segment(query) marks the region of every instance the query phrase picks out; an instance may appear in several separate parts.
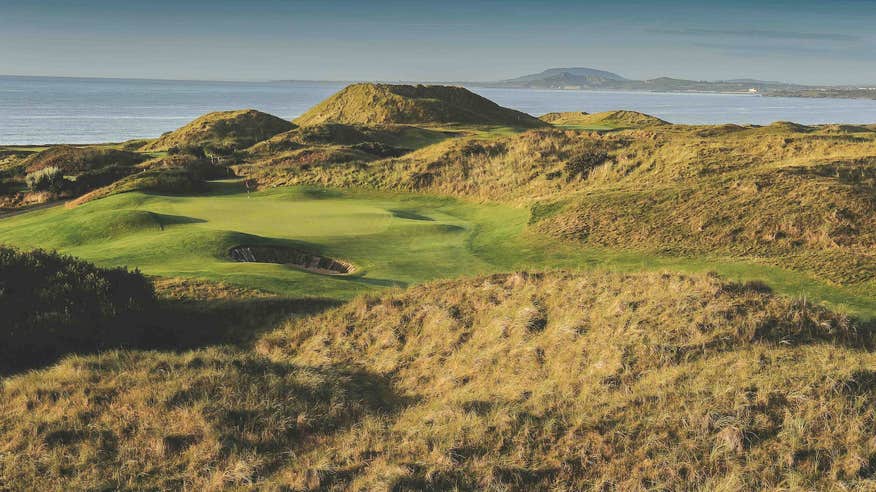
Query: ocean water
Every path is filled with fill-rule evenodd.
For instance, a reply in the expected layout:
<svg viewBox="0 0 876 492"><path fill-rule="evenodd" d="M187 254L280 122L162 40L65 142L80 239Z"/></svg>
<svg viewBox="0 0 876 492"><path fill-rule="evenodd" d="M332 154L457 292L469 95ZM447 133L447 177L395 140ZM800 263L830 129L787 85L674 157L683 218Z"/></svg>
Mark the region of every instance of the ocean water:
<svg viewBox="0 0 876 492"><path fill-rule="evenodd" d="M291 120L321 100L343 87L344 83L318 82L213 82L25 77L0 77L0 144L91 143L155 137L174 129L207 112L232 109L253 108ZM473 86L472 90L502 105L537 115L553 111L581 111L594 112L617 109L635 110L654 115L675 123L701 124L712 123L742 123L765 124L782 119L807 124L836 122L849 123L876 123L876 100L848 100L756 97L748 95L567 91L483 88Z"/></svg>

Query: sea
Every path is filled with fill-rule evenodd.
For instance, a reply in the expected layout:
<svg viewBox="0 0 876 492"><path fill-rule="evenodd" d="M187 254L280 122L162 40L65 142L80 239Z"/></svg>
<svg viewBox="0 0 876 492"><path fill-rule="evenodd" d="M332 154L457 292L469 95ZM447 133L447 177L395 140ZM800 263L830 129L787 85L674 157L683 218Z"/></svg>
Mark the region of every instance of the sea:
<svg viewBox="0 0 876 492"><path fill-rule="evenodd" d="M200 115L212 111L252 108L289 119L294 118L344 86L344 82L223 82L0 76L0 145L30 144L115 142L138 138L151 138L179 127ZM803 124L836 123L861 124L876 123L876 100L822 99L765 97L745 94L660 93L483 88L473 85L468 88L502 105L536 115L557 111L577 111L596 112L622 109L644 112L674 123L691 124L735 123L764 125L776 121L791 121Z"/></svg>

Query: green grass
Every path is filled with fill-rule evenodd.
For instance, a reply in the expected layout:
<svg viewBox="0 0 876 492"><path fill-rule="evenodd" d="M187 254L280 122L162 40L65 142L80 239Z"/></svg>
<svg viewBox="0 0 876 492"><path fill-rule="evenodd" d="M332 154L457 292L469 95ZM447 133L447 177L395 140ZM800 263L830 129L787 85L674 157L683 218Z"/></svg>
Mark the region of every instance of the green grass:
<svg viewBox="0 0 876 492"><path fill-rule="evenodd" d="M22 247L56 249L103 265L136 267L151 275L207 279L294 296L348 299L360 292L395 286L401 287L434 279L512 270L561 268L575 270L608 269L628 272L645 270L690 272L713 271L729 279L740 281L761 280L781 294L805 297L866 318L876 317L876 298L814 280L804 274L757 264L709 257L687 258L658 256L635 251L611 250L558 241L527 230L528 208L478 203L418 194L352 191L306 187L289 187L248 194L235 183L212 183L212 193L195 196L167 196L128 192L69 209L58 207L28 213L0 221L0 242ZM306 272L284 265L234 262L227 257L228 248L243 244L267 244L302 248L354 263L359 270L348 276L330 276Z"/></svg>

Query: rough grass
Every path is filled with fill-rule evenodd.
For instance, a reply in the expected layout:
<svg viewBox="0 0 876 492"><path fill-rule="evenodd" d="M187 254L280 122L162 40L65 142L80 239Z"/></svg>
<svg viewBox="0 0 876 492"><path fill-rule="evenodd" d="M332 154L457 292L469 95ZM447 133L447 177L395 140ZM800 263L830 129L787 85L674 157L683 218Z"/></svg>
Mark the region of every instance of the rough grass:
<svg viewBox="0 0 876 492"><path fill-rule="evenodd" d="M668 125L669 123L659 118L639 112L623 110L610 111L592 114L581 112L555 112L542 115L540 119L555 126L577 129L609 130L620 129L643 128L655 126Z"/></svg>
<svg viewBox="0 0 876 492"><path fill-rule="evenodd" d="M174 148L201 147L210 146L225 150L240 150L280 133L290 130L294 127L292 123L272 115L250 109L244 110L217 112L207 114L174 131L163 135L158 139L143 146L142 151L166 151Z"/></svg>
<svg viewBox="0 0 876 492"><path fill-rule="evenodd" d="M148 157L138 153L98 146L88 147L62 145L52 147L27 157L23 162L26 172L30 173L49 167L55 167L63 170L65 174L72 175L105 167L114 166L132 166L143 162Z"/></svg>
<svg viewBox="0 0 876 492"><path fill-rule="evenodd" d="M873 290L876 238L876 133L838 133L829 127L809 127L779 123L765 127L685 127L667 124L644 129L604 133L563 130L541 130L487 140L470 137L443 142L394 159L344 165L272 168L255 164L242 171L266 186L304 184L427 192L485 200L525 204L533 208L532 226L539 231L592 245L690 256L712 254L764 262L809 273L836 284L857 285L861 291Z"/></svg>
<svg viewBox="0 0 876 492"><path fill-rule="evenodd" d="M713 277L664 274L532 274L519 273L440 282L382 296L366 296L317 317L295 320L256 343L257 350L207 349L179 354L113 352L93 357L72 357L53 368L5 380L0 391L0 481L31 489L211 489L237 487L342 490L475 489L816 489L873 487L875 467L872 327L802 302L774 296L756 285L727 284Z"/></svg>
<svg viewBox="0 0 876 492"><path fill-rule="evenodd" d="M296 119L294 123L305 126L332 122L336 123L374 125L397 124L445 124L449 123L499 125L527 128L546 126L544 122L524 113L499 106L491 101L461 87L416 85L418 86L363 83L350 85L327 99Z"/></svg>
<svg viewBox="0 0 876 492"><path fill-rule="evenodd" d="M352 146L377 143L389 147L406 150L412 150L436 143L447 138L448 134L444 132L407 125L383 125L377 126L355 125L349 125L337 123L324 123L301 127L276 135L251 147L248 151L255 154L266 154L299 149L309 146L336 145L341 146Z"/></svg>
<svg viewBox="0 0 876 492"><path fill-rule="evenodd" d="M118 194L136 191L175 194L187 194L203 192L208 189L207 180L233 177L234 173L226 166L214 163L204 158L189 154L175 154L152 158L138 165L131 173L136 173L119 179L68 202L67 206L71 208L98 199Z"/></svg>
<svg viewBox="0 0 876 492"><path fill-rule="evenodd" d="M136 174L125 177L108 185L88 193L68 203L68 207L74 207L95 200L119 194L137 191L174 194L189 194L207 191L207 185L203 176L191 170L179 168L174 169L156 169L146 170Z"/></svg>

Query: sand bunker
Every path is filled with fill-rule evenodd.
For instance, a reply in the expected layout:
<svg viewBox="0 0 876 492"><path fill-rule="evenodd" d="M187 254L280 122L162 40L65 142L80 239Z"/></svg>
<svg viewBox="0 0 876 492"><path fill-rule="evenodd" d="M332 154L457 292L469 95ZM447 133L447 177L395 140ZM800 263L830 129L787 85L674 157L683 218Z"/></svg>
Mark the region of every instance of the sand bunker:
<svg viewBox="0 0 876 492"><path fill-rule="evenodd" d="M237 246L229 250L230 257L236 261L247 262L272 263L290 265L303 270L328 275L343 275L352 273L356 270L352 264L339 260L318 255L304 251L288 248L272 246Z"/></svg>

